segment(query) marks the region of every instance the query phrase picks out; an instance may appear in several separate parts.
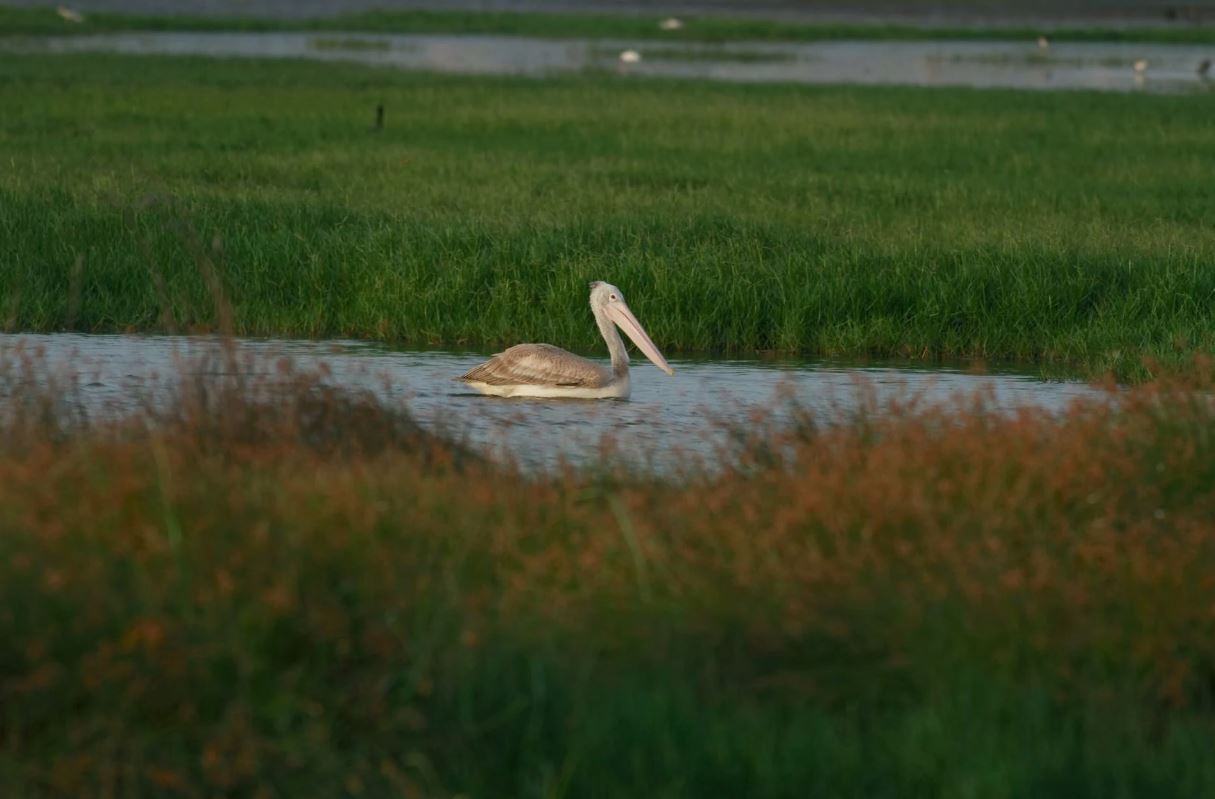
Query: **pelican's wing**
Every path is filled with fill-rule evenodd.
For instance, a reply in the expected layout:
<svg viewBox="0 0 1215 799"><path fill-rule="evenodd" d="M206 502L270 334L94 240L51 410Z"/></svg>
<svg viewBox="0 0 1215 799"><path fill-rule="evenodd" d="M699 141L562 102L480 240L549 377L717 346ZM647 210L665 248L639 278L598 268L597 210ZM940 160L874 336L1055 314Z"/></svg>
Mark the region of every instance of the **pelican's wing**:
<svg viewBox="0 0 1215 799"><path fill-rule="evenodd" d="M464 374L460 380L496 385L571 386L597 388L605 384L610 377L603 368L592 362L554 346L543 344L521 344L510 348Z"/></svg>

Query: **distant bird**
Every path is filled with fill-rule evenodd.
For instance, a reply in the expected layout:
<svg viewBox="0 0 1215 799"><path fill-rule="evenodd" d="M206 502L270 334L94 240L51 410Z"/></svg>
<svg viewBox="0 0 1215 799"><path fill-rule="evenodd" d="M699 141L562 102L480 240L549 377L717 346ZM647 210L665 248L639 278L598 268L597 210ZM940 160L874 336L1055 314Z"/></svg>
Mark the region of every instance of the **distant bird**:
<svg viewBox="0 0 1215 799"><path fill-rule="evenodd" d="M640 53L634 50L624 50L619 55L619 59L621 63L632 64L638 63L642 60Z"/></svg>
<svg viewBox="0 0 1215 799"><path fill-rule="evenodd" d="M662 20L659 24L660 30L668 31L681 30L684 26L684 22L681 20L673 17Z"/></svg>
<svg viewBox="0 0 1215 799"><path fill-rule="evenodd" d="M66 21L73 23L84 23L84 17L77 11L67 7L61 6L57 8L57 12L60 17Z"/></svg>
<svg viewBox="0 0 1215 799"><path fill-rule="evenodd" d="M1044 51L1050 48L1050 43L1048 39L1044 36L1039 36L1037 39L1037 45L1039 49Z"/></svg>
<svg viewBox="0 0 1215 799"><path fill-rule="evenodd" d="M629 356L616 327L622 328L647 358L670 376L674 372L628 307L619 288L597 280L591 284L590 305L598 327L609 349L610 368L547 344L522 344L511 347L461 376L461 380L480 393L494 396L593 399L626 399L630 394Z"/></svg>
<svg viewBox="0 0 1215 799"><path fill-rule="evenodd" d="M1197 68L1197 74L1201 77L1206 78L1210 71L1213 62L1209 59L1204 59Z"/></svg>
<svg viewBox="0 0 1215 799"><path fill-rule="evenodd" d="M1148 60L1140 58L1136 60L1133 64L1134 71L1139 74L1143 74L1146 70L1149 64Z"/></svg>

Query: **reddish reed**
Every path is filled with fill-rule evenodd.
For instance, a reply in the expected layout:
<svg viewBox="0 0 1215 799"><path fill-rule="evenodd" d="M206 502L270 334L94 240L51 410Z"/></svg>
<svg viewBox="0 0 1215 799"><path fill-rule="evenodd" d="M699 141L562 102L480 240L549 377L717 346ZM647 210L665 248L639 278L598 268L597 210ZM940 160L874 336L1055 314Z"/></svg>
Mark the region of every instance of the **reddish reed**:
<svg viewBox="0 0 1215 799"><path fill-rule="evenodd" d="M1212 710L1215 667L1215 404L1205 365L1190 382L1158 382L1054 415L1044 411L992 412L979 400L932 408L878 409L843 425L805 424L752 441L721 474L677 483L579 474L536 477L495 466L421 429L408 415L286 370L267 384L183 382L170 404L140 417L98 424L67 410L64 392L40 392L9 368L0 456L0 740L12 784L66 794L102 784L150 794L251 791L331 756L358 779L389 786L393 769L337 735L383 735L440 763L469 729L458 708L494 680L482 670L523 653L550 658L593 656L608 673L670 671L699 695L834 708L862 701L892 706L943 690L953 675L972 672L995 684L1040 686L1061 706L1132 707L1156 720Z"/></svg>

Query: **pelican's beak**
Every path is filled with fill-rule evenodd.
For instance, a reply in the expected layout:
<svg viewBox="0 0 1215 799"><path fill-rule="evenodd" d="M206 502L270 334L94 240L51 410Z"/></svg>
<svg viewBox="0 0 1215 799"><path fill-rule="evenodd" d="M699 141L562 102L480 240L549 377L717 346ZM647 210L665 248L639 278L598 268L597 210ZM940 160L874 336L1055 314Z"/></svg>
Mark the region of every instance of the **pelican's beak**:
<svg viewBox="0 0 1215 799"><path fill-rule="evenodd" d="M615 324L623 330L649 360L662 370L669 375L673 375L674 371L646 333L624 301L609 303L606 308L609 317Z"/></svg>

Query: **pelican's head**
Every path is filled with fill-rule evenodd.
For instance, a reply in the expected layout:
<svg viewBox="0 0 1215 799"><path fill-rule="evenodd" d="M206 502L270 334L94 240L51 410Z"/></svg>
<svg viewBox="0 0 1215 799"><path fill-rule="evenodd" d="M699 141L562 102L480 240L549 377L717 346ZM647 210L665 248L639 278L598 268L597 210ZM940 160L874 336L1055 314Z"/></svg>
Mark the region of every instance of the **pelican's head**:
<svg viewBox="0 0 1215 799"><path fill-rule="evenodd" d="M674 371L649 337L629 308L620 289L613 285L600 281L591 282L590 304L597 317L601 313L627 334L634 343L650 361L669 375L673 375Z"/></svg>

